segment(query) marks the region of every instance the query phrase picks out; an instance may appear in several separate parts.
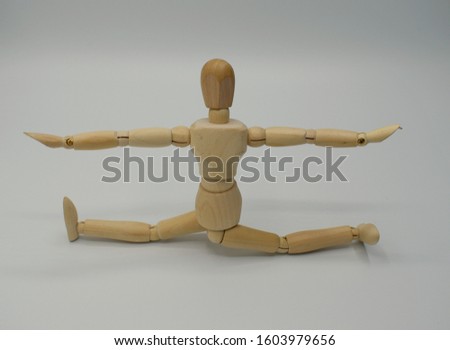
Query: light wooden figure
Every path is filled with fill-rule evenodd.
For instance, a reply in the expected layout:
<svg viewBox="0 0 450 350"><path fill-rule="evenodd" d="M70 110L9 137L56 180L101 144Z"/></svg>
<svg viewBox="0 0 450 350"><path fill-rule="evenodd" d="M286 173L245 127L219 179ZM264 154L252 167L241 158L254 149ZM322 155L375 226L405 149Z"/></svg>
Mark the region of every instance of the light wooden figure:
<svg viewBox="0 0 450 350"><path fill-rule="evenodd" d="M329 129L314 130L284 127L272 127L265 129L258 127L247 128L241 121L230 119L229 110L233 101L235 81L233 68L226 61L219 59L212 59L205 64L201 73L201 84L204 101L209 111L208 118L198 120L189 127L179 126L172 129L158 128L150 128L127 131L106 131L92 132L63 137L45 134L25 133L47 146L54 148L61 147L79 150L92 150L123 146L150 147L160 147L172 145L179 147L191 146L201 161L201 173L202 177L195 203L195 210L179 216L161 221L155 225L139 222L95 220L78 221L77 211L70 199L65 197L63 203L65 221L69 240L74 242L80 234L130 242L146 242L170 239L192 233L206 231L210 241L228 247L249 249L269 253L287 253L292 254L303 253L336 246L347 245L356 240L369 244L376 244L379 239L379 232L373 224L362 224L356 227L346 226L296 232L280 238L277 234L239 225L242 200L235 178L239 158L245 153L247 146L256 147L264 145L271 146L289 146L309 143L320 146L349 147L363 146L370 143L383 141L401 127L394 125L368 132L359 132ZM231 167L227 166L231 159Z"/></svg>

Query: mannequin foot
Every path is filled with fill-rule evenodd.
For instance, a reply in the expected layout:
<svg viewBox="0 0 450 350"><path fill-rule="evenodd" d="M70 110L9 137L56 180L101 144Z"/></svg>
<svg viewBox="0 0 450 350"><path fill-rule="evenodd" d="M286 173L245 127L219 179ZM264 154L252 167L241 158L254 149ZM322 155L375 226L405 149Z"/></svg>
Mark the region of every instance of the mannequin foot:
<svg viewBox="0 0 450 350"><path fill-rule="evenodd" d="M77 228L78 222L78 216L77 211L73 203L68 197L64 197L63 202L64 217L69 241L74 241L78 239L79 235Z"/></svg>
<svg viewBox="0 0 450 350"><path fill-rule="evenodd" d="M366 244L373 245L375 245L379 240L380 236L379 232L377 228L374 224L361 224L357 226L358 234L358 240Z"/></svg>

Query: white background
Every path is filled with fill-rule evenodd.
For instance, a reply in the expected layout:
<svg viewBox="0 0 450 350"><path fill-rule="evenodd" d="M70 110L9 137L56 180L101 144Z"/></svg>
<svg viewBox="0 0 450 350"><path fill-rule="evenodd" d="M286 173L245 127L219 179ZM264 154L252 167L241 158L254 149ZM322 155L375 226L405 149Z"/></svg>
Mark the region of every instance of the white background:
<svg viewBox="0 0 450 350"><path fill-rule="evenodd" d="M450 275L449 165L450 7L449 1L197 1L190 3L177 1L0 1L0 116L2 123L1 171L0 292L0 328L75 329L107 328L130 329L249 329L313 328L330 329L367 329L450 328ZM241 223L284 235L298 230L373 222L383 235L379 244L370 248L360 245L295 256L272 256L214 246L203 233L168 242L133 244L82 238L72 244L67 241L62 212L62 199L66 194L76 203L80 218L137 220L152 223L193 209L196 183L127 183L106 184L100 181L105 172L100 165L106 156L122 156L122 149L86 152L48 149L23 135L24 130L62 135L102 129L125 130L139 127L188 125L207 114L201 95L199 77L202 64L212 57L226 58L235 68L237 88L231 115L249 126L289 126L309 128L338 128L363 131L398 123L405 128L384 142L363 148L335 150L335 155L350 155L341 168L350 182L293 183L261 181L240 186L244 201ZM324 156L326 150L307 145L275 149L274 154L294 157L298 163L308 155ZM171 147L163 149L132 149L133 155L162 157L174 153ZM250 155L263 156L263 148L249 150Z"/></svg>

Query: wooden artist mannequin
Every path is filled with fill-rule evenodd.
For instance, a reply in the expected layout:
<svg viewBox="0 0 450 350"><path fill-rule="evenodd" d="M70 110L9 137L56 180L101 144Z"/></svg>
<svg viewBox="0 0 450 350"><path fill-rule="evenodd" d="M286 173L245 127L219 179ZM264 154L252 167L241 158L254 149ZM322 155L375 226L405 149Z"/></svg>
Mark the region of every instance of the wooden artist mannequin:
<svg viewBox="0 0 450 350"><path fill-rule="evenodd" d="M140 222L122 221L90 220L79 221L75 206L69 198L65 197L63 203L65 222L70 242L78 239L80 234L85 235L132 242L145 242L165 240L192 233L206 231L210 241L228 247L249 249L269 253L280 253L297 254L340 245L350 244L354 239L369 244L377 244L380 234L374 224L362 224L356 227L346 226L296 232L280 238L277 234L239 225L242 201L238 186L234 179L238 163L234 162L230 172L225 166L217 167L217 162L211 162L213 170L205 172L205 162L211 159L222 161L222 165L232 158L238 160L246 151L247 146L256 147L264 145L271 146L290 146L308 143L321 146L348 147L364 146L368 143L383 141L398 129L400 125L394 125L372 131L367 133L329 129L307 130L299 128L273 127L265 129L258 127L247 128L242 122L229 118L229 109L232 105L235 81L233 69L225 60L215 59L207 62L201 71L201 84L204 101L209 110L208 118L198 120L190 127L179 126L172 129L158 128L149 128L126 131L104 131L84 133L72 136L62 137L47 134L27 133L27 135L52 148L62 147L79 150L94 150L120 146L159 147L172 145L180 147L191 146L201 161L200 171L202 176L193 211L161 221L155 225Z"/></svg>

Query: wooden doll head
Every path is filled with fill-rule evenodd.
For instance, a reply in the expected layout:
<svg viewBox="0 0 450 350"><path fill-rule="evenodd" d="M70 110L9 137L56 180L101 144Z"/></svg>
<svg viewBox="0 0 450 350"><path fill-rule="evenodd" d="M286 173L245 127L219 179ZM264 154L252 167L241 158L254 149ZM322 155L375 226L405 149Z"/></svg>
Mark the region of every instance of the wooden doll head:
<svg viewBox="0 0 450 350"><path fill-rule="evenodd" d="M234 72L232 66L224 60L220 59L212 59L203 66L201 74L201 84L203 96L206 107L213 109L226 109L232 106L235 82Z"/></svg>

